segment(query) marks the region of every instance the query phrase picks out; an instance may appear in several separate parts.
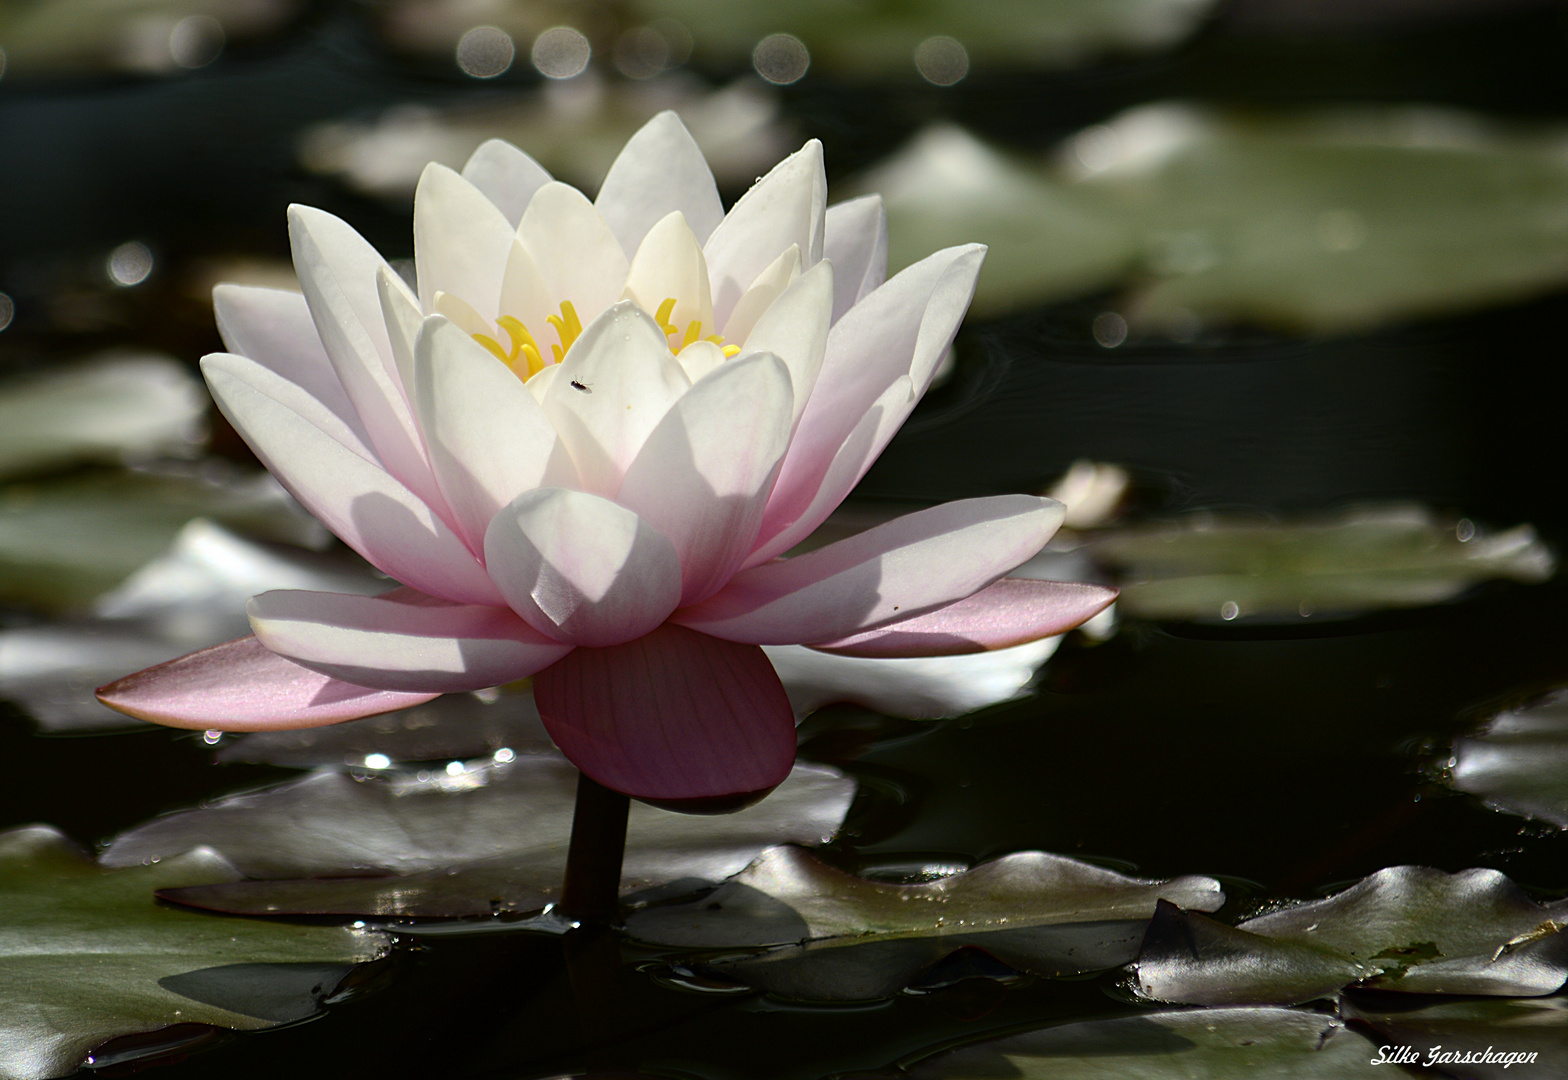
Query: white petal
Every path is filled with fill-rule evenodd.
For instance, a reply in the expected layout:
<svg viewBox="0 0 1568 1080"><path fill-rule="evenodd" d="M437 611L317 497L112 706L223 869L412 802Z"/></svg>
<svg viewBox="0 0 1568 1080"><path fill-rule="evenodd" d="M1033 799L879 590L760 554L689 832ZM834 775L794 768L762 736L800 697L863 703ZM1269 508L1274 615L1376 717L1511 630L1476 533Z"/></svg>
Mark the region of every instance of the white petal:
<svg viewBox="0 0 1568 1080"><path fill-rule="evenodd" d="M380 460L392 475L432 506L442 505L397 369L378 294L380 272L387 264L353 229L336 217L312 208L295 205L289 211L290 235L296 271L328 356ZM392 274L393 288L406 289Z"/></svg>
<svg viewBox="0 0 1568 1080"><path fill-rule="evenodd" d="M369 445L368 437L326 353L303 293L223 283L213 289L213 306L218 329L229 351L255 360L295 384L337 416L363 444Z"/></svg>
<svg viewBox="0 0 1568 1080"><path fill-rule="evenodd" d="M339 443L380 468L374 451L335 413L299 386L283 377L273 370L248 357L229 353L213 353L202 358L201 367L204 375L211 371L222 372L240 380L297 414Z"/></svg>
<svg viewBox="0 0 1568 1080"><path fill-rule="evenodd" d="M427 593L454 601L496 605L504 602L475 557L440 517L398 481L247 381L227 364L215 363L203 369L220 409L281 484L325 526L385 574Z"/></svg>
<svg viewBox="0 0 1568 1080"><path fill-rule="evenodd" d="M886 211L880 195L871 194L828 207L825 217L823 257L832 261L836 269L833 321L837 322L854 304L883 284L886 274L888 243Z"/></svg>
<svg viewBox="0 0 1568 1080"><path fill-rule="evenodd" d="M953 502L911 514L800 556L759 566L741 573L707 602L678 612L673 621L727 640L765 644L792 644L828 641L935 610L973 594L1035 554L1060 524L1063 507L1051 500L1021 494Z"/></svg>
<svg viewBox="0 0 1568 1080"><path fill-rule="evenodd" d="M796 245L792 245L760 273L737 302L727 320L720 324L728 342L744 346L756 322L801 274L800 248Z"/></svg>
<svg viewBox="0 0 1568 1080"><path fill-rule="evenodd" d="M539 270L543 288L551 303L571 302L585 325L620 298L630 264L617 239L587 197L568 185L553 181L538 190L521 220L517 234ZM537 338L543 329L524 319Z"/></svg>
<svg viewBox="0 0 1568 1080"><path fill-rule="evenodd" d="M794 411L792 423L798 419L812 393L823 363L833 304L835 271L833 264L824 259L802 275L762 316L746 340L745 352L770 352L782 359L790 373L793 389Z"/></svg>
<svg viewBox="0 0 1568 1080"><path fill-rule="evenodd" d="M482 551L485 531L496 512L523 492L538 486L571 486L576 479L569 457L537 401L513 372L454 323L438 316L426 320L415 345L415 402L437 478L456 518L459 529L472 550Z"/></svg>
<svg viewBox="0 0 1568 1080"><path fill-rule="evenodd" d="M560 371L560 365L551 364L547 366L542 370L529 378L525 383L525 387L529 390L532 396L542 405L551 385Z"/></svg>
<svg viewBox="0 0 1568 1080"><path fill-rule="evenodd" d="M550 315L560 315L560 308L545 283L538 265L520 239L514 238L510 249L503 280L499 303L499 314L518 319L534 337L544 361L552 360L550 345L554 332L547 320Z"/></svg>
<svg viewBox="0 0 1568 1080"><path fill-rule="evenodd" d="M490 199L468 181L448 167L432 162L422 173L415 195L414 224L415 257L420 301L426 312L433 312L436 292L450 293L469 304L487 320L497 315L501 292L501 285L514 237L514 227Z"/></svg>
<svg viewBox="0 0 1568 1080"><path fill-rule="evenodd" d="M456 295L442 291L437 291L432 299L430 314L439 314L452 321L465 333L470 335L483 334L494 337L497 329L473 307Z"/></svg>
<svg viewBox="0 0 1568 1080"><path fill-rule="evenodd" d="M544 396L543 405L572 458L584 489L612 498L619 489L625 471L665 412L691 386L684 372L669 350L665 336L649 315L629 301L617 304L587 327L564 360Z"/></svg>
<svg viewBox="0 0 1568 1080"><path fill-rule="evenodd" d="M720 346L706 340L698 340L682 349L675 357L693 384L724 365L728 359Z"/></svg>
<svg viewBox="0 0 1568 1080"><path fill-rule="evenodd" d="M792 414L790 376L783 362L769 354L757 354L733 361L693 386L664 416L628 470L617 499L674 542L683 572L682 604L696 603L723 587L749 552L759 527L767 495L788 442Z"/></svg>
<svg viewBox="0 0 1568 1080"><path fill-rule="evenodd" d="M791 244L799 246L805 266L812 266L821 258L826 192L821 145L814 139L778 165L741 197L704 245L712 276L715 310L721 325L726 323L742 293Z"/></svg>
<svg viewBox="0 0 1568 1080"><path fill-rule="evenodd" d="M411 295L396 274L388 267L382 267L377 274L378 296L381 304L383 320L388 336L401 386L408 388L411 399L414 384L413 347L424 316L416 298Z"/></svg>
<svg viewBox="0 0 1568 1080"><path fill-rule="evenodd" d="M462 169L462 175L488 198L515 228L535 192L552 179L549 173L530 156L511 144L500 139L491 139L476 149Z"/></svg>
<svg viewBox="0 0 1568 1080"><path fill-rule="evenodd" d="M486 561L493 579L515 612L541 632L575 645L607 646L635 639L659 626L675 608L680 596L680 565L672 542L624 507L588 493L543 487L524 494L496 515L485 537Z"/></svg>
<svg viewBox="0 0 1568 1080"><path fill-rule="evenodd" d="M655 116L628 141L607 174L595 203L628 255L636 251L652 226L670 212L680 211L701 243L706 240L725 215L714 180L702 152L677 115L667 110Z"/></svg>
<svg viewBox="0 0 1568 1080"><path fill-rule="evenodd" d="M700 323L700 337L715 333L707 266L699 243L680 212L673 212L649 229L631 264L622 298L636 301L647 313L654 314L668 297L677 300L667 319L683 333L692 321Z"/></svg>
<svg viewBox="0 0 1568 1080"><path fill-rule="evenodd" d="M292 590L271 591L252 598L246 609L256 638L274 653L317 672L376 689L412 692L458 692L488 688L533 674L569 653L570 647L539 634L506 608L452 603L405 589L380 597Z"/></svg>

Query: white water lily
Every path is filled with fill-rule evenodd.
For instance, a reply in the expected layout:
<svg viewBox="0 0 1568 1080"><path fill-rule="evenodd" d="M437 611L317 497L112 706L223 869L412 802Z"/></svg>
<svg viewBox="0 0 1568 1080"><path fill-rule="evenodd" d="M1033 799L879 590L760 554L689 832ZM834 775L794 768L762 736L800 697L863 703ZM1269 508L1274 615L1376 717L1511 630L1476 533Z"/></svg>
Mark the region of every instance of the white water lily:
<svg viewBox="0 0 1568 1080"><path fill-rule="evenodd" d="M941 251L885 283L885 224L875 196L828 208L820 148L814 141L776 167L725 213L706 163L679 119L665 112L632 137L592 202L504 142L483 145L461 172L429 166L415 198L416 293L344 222L317 209L291 208L291 241L304 295L220 285L214 300L229 352L206 357L202 366L219 406L272 472L339 537L404 587L380 597L279 590L251 600L253 635L123 679L101 693L109 705L163 724L235 730L320 725L532 675L547 730L575 765L606 786L649 800L729 799L768 790L786 775L794 754L793 712L761 645L797 644L868 657L947 654L1008 646L1062 631L1101 609L1114 594L1093 586L998 579L1037 552L1062 520L1059 503L1025 495L969 500L921 511L795 558L778 558L814 530L859 480L925 391L966 310L984 252L975 244Z"/></svg>

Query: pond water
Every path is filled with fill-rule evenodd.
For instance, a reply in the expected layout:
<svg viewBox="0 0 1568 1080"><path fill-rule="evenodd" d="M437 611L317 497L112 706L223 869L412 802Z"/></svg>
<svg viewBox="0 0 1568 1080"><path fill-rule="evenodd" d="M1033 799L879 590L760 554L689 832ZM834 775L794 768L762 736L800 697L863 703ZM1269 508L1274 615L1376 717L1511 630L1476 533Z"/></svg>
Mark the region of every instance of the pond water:
<svg viewBox="0 0 1568 1080"><path fill-rule="evenodd" d="M0 837L0 895L26 915L0 934L0 1000L19 1012L56 1000L139 1019L86 1040L97 1075L307 1077L1360 1076L1385 1046L1534 1053L1506 1076L1568 1073L1568 733L1541 699L1568 682L1568 585L1553 575L1567 533L1560 360L1568 310L1568 96L1558 72L1568 19L1557 4L1220 5L1142 49L1017 55L971 26L966 72L880 66L874 33L846 15L842 41L818 46L812 5L791 6L814 66L793 83L763 84L723 34L686 33L681 68L643 83L630 31L696 5L600 5L579 14L596 56L586 75L546 80L519 56L499 78L475 79L454 64L443 4L284 4L250 33L219 5L169 4L177 72L128 72L110 48L52 60L41 29L0 14L0 406L109 349L172 357L176 373L220 346L206 295L211 283L284 281L291 201L340 214L393 258L409 254L412 179L402 158L506 135L590 191L617 144L666 102L731 135L719 184L727 201L805 136L823 140L830 182L846 193L902 153L930 124L954 125L1015 169L952 149L939 164L976 189L923 203L925 195L887 195L892 228L993 230L994 277L984 279L951 365L830 527L849 532L918 504L1015 491L1046 492L1076 460L1119 465L1129 485L1113 516L1072 529L1028 573L1123 586L1115 621L1075 631L1010 674L954 666L919 683L840 675L798 729L805 787L757 807L755 833L634 821L624 931L566 928L533 916L564 842L570 795L517 781L550 754L525 691L479 695L336 743L126 727L95 711L85 691L109 678L244 630L243 596L287 572L360 589L373 580L273 496L243 488L255 459L215 413L210 440L193 439L189 404L137 445L131 435L39 451L0 430L0 829L43 824L102 854L103 875L157 872L209 926L272 923L300 929L299 941L193 949L189 964L99 987L89 953L134 953L142 925L108 901L48 897L90 871ZM0 1076L71 1076L77 1051L44 1054L46 1023L0 1020ZM39 397L55 434L109 427L117 394ZM1156 164L1095 168L1104 145L1134 156L1128 109L1159 104ZM520 43L569 18L571 6L497 5L492 20ZM1279 929L1272 913L1327 900L1320 930ZM231 19L219 53L181 18ZM25 966L35 942L65 942L61 968ZM1438 1062L1453 1077L1506 1075L1498 1063ZM240 870L174 858L208 842ZM172 575L117 583L174 550ZM953 58L913 13L922 57ZM748 105L705 96L743 78ZM927 904L950 915L913 920L897 909Z"/></svg>

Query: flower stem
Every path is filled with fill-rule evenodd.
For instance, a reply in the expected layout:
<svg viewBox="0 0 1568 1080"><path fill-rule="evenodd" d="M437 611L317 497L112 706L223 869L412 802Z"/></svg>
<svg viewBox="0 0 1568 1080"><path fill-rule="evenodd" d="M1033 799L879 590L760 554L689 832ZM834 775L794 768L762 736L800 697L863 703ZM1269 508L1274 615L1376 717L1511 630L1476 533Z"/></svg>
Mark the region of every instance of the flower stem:
<svg viewBox="0 0 1568 1080"><path fill-rule="evenodd" d="M584 774L579 774L573 822L561 899L558 909L563 916L584 924L607 925L615 922L618 915L618 897L629 810L629 797L599 784Z"/></svg>

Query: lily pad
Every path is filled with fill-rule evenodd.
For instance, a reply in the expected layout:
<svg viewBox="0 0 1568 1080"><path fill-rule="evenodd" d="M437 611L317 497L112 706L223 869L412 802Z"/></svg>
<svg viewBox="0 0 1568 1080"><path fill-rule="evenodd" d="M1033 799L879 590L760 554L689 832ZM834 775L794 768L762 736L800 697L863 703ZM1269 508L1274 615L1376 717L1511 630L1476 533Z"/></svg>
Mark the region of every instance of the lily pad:
<svg viewBox="0 0 1568 1080"><path fill-rule="evenodd" d="M1447 1074L1490 1080L1562 1076L1568 1067L1568 1002L1562 998L1392 1002L1384 995L1347 995L1340 1005L1343 1016L1373 1030L1381 1041L1379 1057L1386 1061L1428 1064Z"/></svg>
<svg viewBox="0 0 1568 1080"><path fill-rule="evenodd" d="M93 689L122 675L250 632L244 604L251 595L277 587L365 593L385 592L388 583L355 557L340 551L321 553L250 540L200 517L181 527L170 549L142 566L116 588L96 598L91 607L95 617L0 630L0 696L20 703L46 732L76 732L140 726L140 722L101 705L94 696Z"/></svg>
<svg viewBox="0 0 1568 1080"><path fill-rule="evenodd" d="M430 772L361 777L325 770L281 786L227 798L204 808L167 815L115 837L101 857L107 866L134 865L207 844L224 855L249 877L271 879L334 877L338 880L273 880L174 890L165 894L182 903L244 913L303 913L446 916L534 911L554 899L563 875L578 773L556 753L450 765ZM708 884L735 874L765 848L784 842L823 843L837 831L853 798L855 782L826 767L798 764L788 779L760 804L720 818L694 817L636 804L631 811L621 889L631 891L687 880Z"/></svg>
<svg viewBox="0 0 1568 1080"><path fill-rule="evenodd" d="M1515 814L1547 821L1561 828L1568 828L1568 692L1560 691L1527 708L1501 714L1488 723L1478 735L1456 739L1447 773L1448 780L1455 789L1480 796L1489 806Z"/></svg>
<svg viewBox="0 0 1568 1080"><path fill-rule="evenodd" d="M1215 880L1191 875L1164 882L1134 879L1083 862L1041 852L1018 852L971 869L908 885L876 881L834 869L802 849L783 847L764 852L757 861L707 896L688 903L648 907L627 917L627 933L649 944L712 950L769 949L753 957L713 961L715 970L782 996L818 1000L855 1000L886 996L903 988L921 970L960 948L978 947L1018 970L1054 976L1115 967L1132 959L1157 900L1170 898L1207 911L1221 906L1224 896Z"/></svg>
<svg viewBox="0 0 1568 1080"><path fill-rule="evenodd" d="M231 865L209 850L193 851L149 866L110 871L95 865L54 829L35 826L0 834L0 1028L0 1075L12 1080L61 1076L76 1070L94 1047L116 1036L179 1024L206 1024L238 1029L257 1029L310 1016L353 966L386 955L386 935L355 929L213 919L158 904L152 893L162 887L229 881L239 876Z"/></svg>
<svg viewBox="0 0 1568 1080"><path fill-rule="evenodd" d="M252 537L321 548L330 540L322 526L304 512L267 473L236 473L210 463L199 466L137 470L104 470L0 487L0 602L57 612L81 608L168 549L187 522L202 516Z"/></svg>
<svg viewBox="0 0 1568 1080"><path fill-rule="evenodd" d="M888 200L891 267L903 267L931 249L972 239L992 245L974 310L989 313L1135 284L1124 309L1134 323L1187 334L1203 321L1252 321L1295 331L1346 332L1396 320L1527 298L1568 282L1568 168L1559 151L1560 129L1514 130L1476 116L1425 109L1356 109L1302 119L1235 119L1187 106L1160 104L1137 109L1077 134L1050 163L1016 161L951 127L928 132L863 180L862 188L881 191ZM950 175L968 175L943 198Z"/></svg>
<svg viewBox="0 0 1568 1080"><path fill-rule="evenodd" d="M1422 867L1387 868L1332 896L1249 919L1232 929L1202 916L1166 907L1156 914L1135 967L1139 992L1151 999L1189 1004L1292 1003L1330 994L1348 984L1399 992L1528 996L1551 994L1568 980L1568 904L1539 905L1497 870L1475 869L1453 874Z"/></svg>
<svg viewBox="0 0 1568 1080"><path fill-rule="evenodd" d="M1350 509L1331 516L1285 522L1203 515L1178 521L1084 534L1080 550L1113 569L1122 591L1117 601L1121 615L1155 619L1228 620L1247 617L1296 620L1450 601L1481 581L1500 578L1527 583L1545 581L1555 570L1554 558L1528 525L1490 534L1467 520L1445 521L1423 507L1399 504Z"/></svg>
<svg viewBox="0 0 1568 1080"><path fill-rule="evenodd" d="M1196 1080L1338 1080L1385 1075L1371 1064L1377 1052L1370 1042L1333 1017L1317 1013L1274 1008L1233 1008L1208 1010L1157 1012L1054 1026L954 1050L929 1059L907 1071L914 1080L964 1080L1011 1076L1020 1080Z"/></svg>
<svg viewBox="0 0 1568 1080"><path fill-rule="evenodd" d="M210 399L188 367L162 355L108 355L76 366L9 381L0 390L0 477L86 461L118 463L161 456L194 456L205 440L205 419Z"/></svg>

